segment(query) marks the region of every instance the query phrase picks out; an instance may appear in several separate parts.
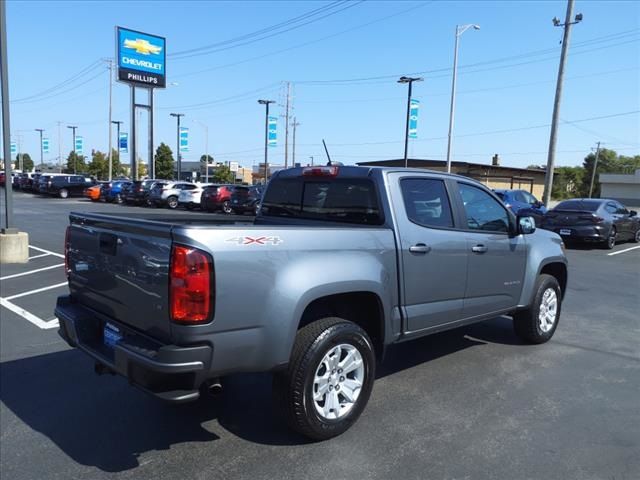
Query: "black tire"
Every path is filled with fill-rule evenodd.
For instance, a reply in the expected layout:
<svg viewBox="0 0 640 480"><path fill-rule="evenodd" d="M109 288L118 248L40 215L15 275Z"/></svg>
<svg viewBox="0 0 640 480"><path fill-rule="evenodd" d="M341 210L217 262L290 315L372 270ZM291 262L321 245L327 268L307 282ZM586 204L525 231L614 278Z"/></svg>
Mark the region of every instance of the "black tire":
<svg viewBox="0 0 640 480"><path fill-rule="evenodd" d="M63 188L64 189L60 189L59 194L58 192L60 198L65 199L69 197L69 192L68 190Z"/></svg>
<svg viewBox="0 0 640 480"><path fill-rule="evenodd" d="M114 201L118 204L122 204L123 203L123 199L120 193L116 194Z"/></svg>
<svg viewBox="0 0 640 480"><path fill-rule="evenodd" d="M533 344L541 344L546 342L552 338L559 322L561 311L561 305L562 293L559 283L555 277L545 274L541 274L536 283L535 293L532 305L529 309L516 312L513 318L514 329L516 333L523 341ZM554 289L557 302L557 306L554 323L549 330L544 331L541 326L541 322L539 318L543 297L548 289Z"/></svg>
<svg viewBox="0 0 640 480"><path fill-rule="evenodd" d="M222 205L222 211L226 214L233 214L233 209L232 209L230 201L224 201Z"/></svg>
<svg viewBox="0 0 640 480"><path fill-rule="evenodd" d="M640 243L640 226L639 226L635 233L634 238L631 240L636 243Z"/></svg>
<svg viewBox="0 0 640 480"><path fill-rule="evenodd" d="M603 245L604 248L610 250L614 248L616 243L617 238L617 234L616 227L612 226L608 237L605 241Z"/></svg>
<svg viewBox="0 0 640 480"><path fill-rule="evenodd" d="M178 205L178 200L176 196L171 196L167 198L167 207L171 209L176 209Z"/></svg>
<svg viewBox="0 0 640 480"><path fill-rule="evenodd" d="M289 365L286 372L279 373L274 376L274 392L276 396L276 404L282 411L290 428L305 436L315 440L324 440L340 435L352 426L359 417L369 400L375 377L375 356L372 344L366 332L356 324L340 318L331 317L318 320L302 328L297 333ZM363 360L364 374L359 395L349 410L341 418L327 419L320 415L316 409L313 393L315 372L321 367L321 363L326 354L338 345L346 344L356 348Z"/></svg>

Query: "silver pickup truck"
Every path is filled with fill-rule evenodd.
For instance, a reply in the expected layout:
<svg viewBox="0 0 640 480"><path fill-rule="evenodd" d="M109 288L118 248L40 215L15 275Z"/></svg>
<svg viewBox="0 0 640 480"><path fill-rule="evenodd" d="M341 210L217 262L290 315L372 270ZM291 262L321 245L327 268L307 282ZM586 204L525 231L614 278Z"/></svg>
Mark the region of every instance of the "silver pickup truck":
<svg viewBox="0 0 640 480"><path fill-rule="evenodd" d="M386 346L503 315L512 315L516 334L526 343L548 342L557 327L567 282L567 262L559 235L536 229L531 217L515 217L489 189L469 178L422 170L331 166L287 169L272 176L258 215L252 223L215 220L211 217L162 214L71 214L65 242L65 255L70 294L59 298L54 312L60 321L60 336L95 359L97 372L121 373L133 384L167 401L183 402L197 399L202 391L219 388L220 378L238 372L273 372L277 403L291 427L312 439L326 439L344 432L358 419L371 394L377 362L382 361Z"/></svg>

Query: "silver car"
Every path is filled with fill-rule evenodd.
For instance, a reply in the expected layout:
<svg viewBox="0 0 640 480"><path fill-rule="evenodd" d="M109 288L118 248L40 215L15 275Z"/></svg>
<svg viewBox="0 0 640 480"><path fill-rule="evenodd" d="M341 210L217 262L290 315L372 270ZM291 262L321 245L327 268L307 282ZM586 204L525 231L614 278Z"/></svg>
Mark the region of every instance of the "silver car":
<svg viewBox="0 0 640 480"><path fill-rule="evenodd" d="M177 181L157 181L151 190L149 198L150 203L154 206L166 206L171 209L177 208L179 196L182 191L195 189L197 186L191 182Z"/></svg>
<svg viewBox="0 0 640 480"><path fill-rule="evenodd" d="M203 183L201 184L196 184L194 188L186 188L181 191L178 198L178 205L187 209L190 210L201 207L201 199L202 193L204 188L214 184L208 183Z"/></svg>

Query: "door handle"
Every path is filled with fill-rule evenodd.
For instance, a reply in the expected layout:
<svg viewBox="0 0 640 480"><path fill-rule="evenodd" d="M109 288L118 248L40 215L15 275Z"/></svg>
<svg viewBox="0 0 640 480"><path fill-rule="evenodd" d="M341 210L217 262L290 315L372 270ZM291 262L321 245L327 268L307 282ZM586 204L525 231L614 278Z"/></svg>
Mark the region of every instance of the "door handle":
<svg viewBox="0 0 640 480"><path fill-rule="evenodd" d="M409 248L409 251L413 253L428 253L431 249L431 247L427 245L422 243L417 243L419 244L414 245Z"/></svg>
<svg viewBox="0 0 640 480"><path fill-rule="evenodd" d="M472 247L472 251L475 253L484 253L488 251L488 247L480 244Z"/></svg>

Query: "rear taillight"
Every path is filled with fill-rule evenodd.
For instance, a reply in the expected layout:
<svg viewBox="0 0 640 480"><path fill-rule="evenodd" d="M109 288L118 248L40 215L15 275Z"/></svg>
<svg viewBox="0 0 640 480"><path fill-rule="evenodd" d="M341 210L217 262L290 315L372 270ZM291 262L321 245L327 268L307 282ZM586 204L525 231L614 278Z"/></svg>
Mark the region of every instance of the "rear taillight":
<svg viewBox="0 0 640 480"><path fill-rule="evenodd" d="M69 246L70 240L70 226L67 226L65 233L64 250L64 263L65 273L68 277L70 273L69 264L69 250L70 244Z"/></svg>
<svg viewBox="0 0 640 480"><path fill-rule="evenodd" d="M209 322L212 315L214 294L212 290L213 284L213 262L209 255L195 248L175 245L172 250L170 274L170 308L172 321L184 324L196 324Z"/></svg>
<svg viewBox="0 0 640 480"><path fill-rule="evenodd" d="M329 176L334 177L338 175L339 170L338 166L321 166L317 167L307 167L303 169L302 174L304 176Z"/></svg>
<svg viewBox="0 0 640 480"><path fill-rule="evenodd" d="M582 220L588 220L595 224L599 223L604 221L604 219L595 215L581 215L577 217Z"/></svg>

